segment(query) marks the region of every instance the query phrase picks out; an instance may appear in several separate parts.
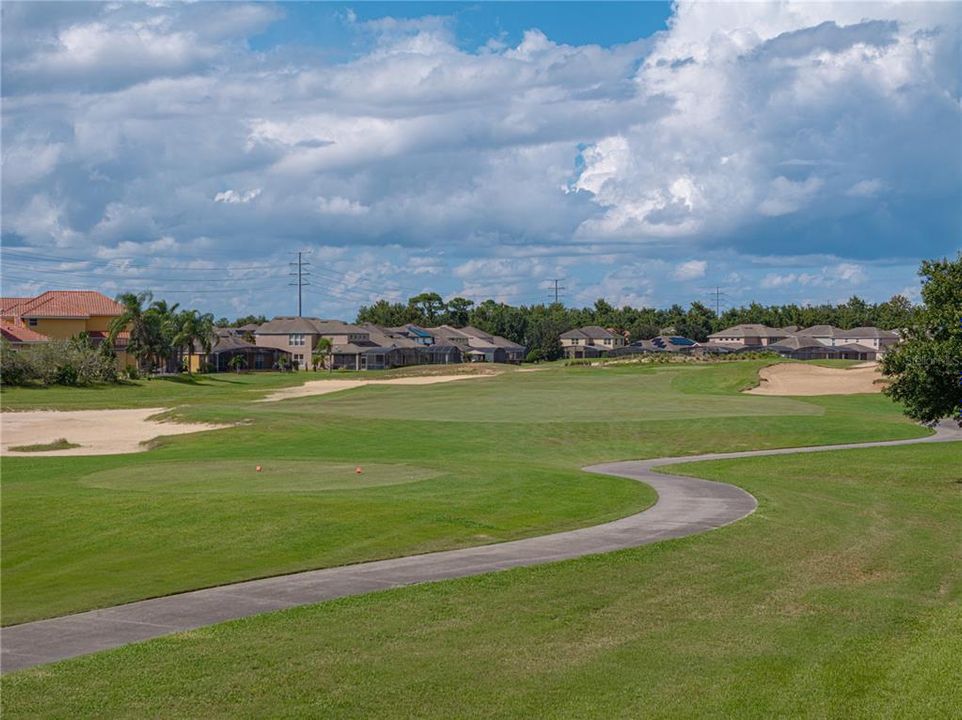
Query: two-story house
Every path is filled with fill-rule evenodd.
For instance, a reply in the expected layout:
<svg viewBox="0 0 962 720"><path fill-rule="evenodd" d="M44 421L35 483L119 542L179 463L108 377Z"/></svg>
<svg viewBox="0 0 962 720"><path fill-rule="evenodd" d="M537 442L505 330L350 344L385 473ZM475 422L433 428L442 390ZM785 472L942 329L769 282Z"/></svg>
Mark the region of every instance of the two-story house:
<svg viewBox="0 0 962 720"><path fill-rule="evenodd" d="M74 291L48 291L34 297L0 298L0 323L3 327L3 336L15 347L31 343L44 342L54 339L69 339L85 333L94 345L99 345L108 339L112 322L123 313L123 307L117 302L97 291L78 290ZM120 369L136 363L135 359L126 352L129 332L119 332L114 342L114 348Z"/></svg>
<svg viewBox="0 0 962 720"><path fill-rule="evenodd" d="M625 338L621 335L599 326L586 326L562 333L559 337L564 356L569 359L575 359L597 357L605 355L613 349L620 348L625 345Z"/></svg>

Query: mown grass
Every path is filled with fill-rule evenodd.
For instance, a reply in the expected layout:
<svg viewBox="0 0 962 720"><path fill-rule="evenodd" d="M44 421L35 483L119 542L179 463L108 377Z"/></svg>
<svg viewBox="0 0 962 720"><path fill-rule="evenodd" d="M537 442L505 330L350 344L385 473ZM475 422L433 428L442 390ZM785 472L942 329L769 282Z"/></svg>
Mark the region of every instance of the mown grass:
<svg viewBox="0 0 962 720"><path fill-rule="evenodd" d="M580 472L583 465L612 460L919 436L928 432L905 421L889 401L879 396L796 399L743 396L737 393L764 362L662 368L556 369L429 386L367 387L330 395L265 404L248 401L280 382L271 375L243 376L233 392L221 389L236 377L199 378L191 402L176 409L178 418L238 425L229 429L163 439L147 454L3 459L3 623L10 624L255 577L511 539L593 524L639 511L653 501L654 493L642 484ZM410 466L426 477L406 484L307 490L300 481L262 493L245 480L228 481L234 469L277 463ZM178 385L165 397L149 383L127 397L127 401L164 406L182 398Z"/></svg>
<svg viewBox="0 0 962 720"><path fill-rule="evenodd" d="M738 484L760 499L758 511L737 524L705 534L611 554L344 599L210 627L7 676L2 683L5 718L110 717L114 718L383 717L456 718L956 718L962 701L958 661L962 651L962 442L677 465L672 470Z"/></svg>

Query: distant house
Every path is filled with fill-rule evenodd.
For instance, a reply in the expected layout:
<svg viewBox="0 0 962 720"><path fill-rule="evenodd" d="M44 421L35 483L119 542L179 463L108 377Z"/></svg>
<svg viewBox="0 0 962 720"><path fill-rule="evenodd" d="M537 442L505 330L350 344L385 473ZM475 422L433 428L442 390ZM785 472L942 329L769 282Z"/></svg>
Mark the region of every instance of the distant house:
<svg viewBox="0 0 962 720"><path fill-rule="evenodd" d="M308 370L312 365L312 355L320 339L325 338L330 340L335 349L333 356L335 367L350 367L354 369L366 369L367 351L373 347L368 332L359 327L336 320L323 320L318 318L304 317L279 316L261 325L253 333L256 345L260 347L273 347L290 353L292 362L297 369Z"/></svg>
<svg viewBox="0 0 962 720"><path fill-rule="evenodd" d="M223 372L238 369L256 371L278 369L281 357L286 357L290 362L290 352L275 347L263 346L258 346L243 339L238 333L219 333L206 358L202 368L208 372ZM239 355L242 359L240 363L240 368L232 367L231 362ZM202 353L202 349L196 348L197 353Z"/></svg>
<svg viewBox="0 0 962 720"><path fill-rule="evenodd" d="M625 343L624 337L619 334L598 326L585 326L562 333L559 338L565 358L574 359L597 357L608 354L612 350L623 347Z"/></svg>
<svg viewBox="0 0 962 720"><path fill-rule="evenodd" d="M882 353L899 342L899 335L895 332L884 330L874 327L858 327L850 329L842 329L828 325L818 325L800 330L796 334L800 336L813 338L824 345L833 346L860 345L866 348L874 349L877 353Z"/></svg>
<svg viewBox="0 0 962 720"><path fill-rule="evenodd" d="M638 341L609 351L608 356L613 357L651 353L666 353L698 354L704 351L703 346L691 339L679 336L669 336L665 335L646 340Z"/></svg>
<svg viewBox="0 0 962 720"><path fill-rule="evenodd" d="M85 333L95 346L107 341L112 321L123 313L123 306L99 292L82 290L72 291L48 291L34 297L14 297L0 298L0 321L3 337L16 347L58 339L69 339ZM120 369L137 362L127 351L129 333L123 330L115 337L113 348L117 356L117 364Z"/></svg>
<svg viewBox="0 0 962 720"><path fill-rule="evenodd" d="M490 334L471 326L465 326L458 331L468 337L468 357L475 361L518 364L522 362L524 358L525 347L500 336Z"/></svg>
<svg viewBox="0 0 962 720"><path fill-rule="evenodd" d="M708 339L709 345L720 345L735 349L747 347L759 347L774 344L793 334L790 330L773 328L760 324L740 324L709 335Z"/></svg>

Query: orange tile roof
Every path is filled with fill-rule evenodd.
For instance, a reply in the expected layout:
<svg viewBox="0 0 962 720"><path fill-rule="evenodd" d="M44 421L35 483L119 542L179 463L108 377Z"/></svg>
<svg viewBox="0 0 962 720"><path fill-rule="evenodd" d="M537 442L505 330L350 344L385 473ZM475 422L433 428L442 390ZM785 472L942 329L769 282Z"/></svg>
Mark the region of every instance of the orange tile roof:
<svg viewBox="0 0 962 720"><path fill-rule="evenodd" d="M91 316L117 316L123 313L123 306L97 291L48 291L32 299L27 300L21 304L18 314L22 317L33 318L87 318Z"/></svg>
<svg viewBox="0 0 962 720"><path fill-rule="evenodd" d="M27 327L23 326L14 325L5 321L0 321L0 334L4 339L14 343L22 343L45 342L49 341L48 337Z"/></svg>
<svg viewBox="0 0 962 720"><path fill-rule="evenodd" d="M2 297L0 300L0 313L4 314L4 315L13 313L22 304L32 299L27 297Z"/></svg>

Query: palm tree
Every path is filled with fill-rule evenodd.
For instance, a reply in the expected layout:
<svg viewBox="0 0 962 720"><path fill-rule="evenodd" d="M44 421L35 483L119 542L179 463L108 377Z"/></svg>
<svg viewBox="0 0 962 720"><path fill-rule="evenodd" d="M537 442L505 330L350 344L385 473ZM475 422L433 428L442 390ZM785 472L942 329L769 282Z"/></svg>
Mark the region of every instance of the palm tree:
<svg viewBox="0 0 962 720"><path fill-rule="evenodd" d="M239 374L241 370L245 368L247 363L246 358L242 355L237 354L232 357L227 364L229 368L235 370Z"/></svg>
<svg viewBox="0 0 962 720"><path fill-rule="evenodd" d="M177 323L179 303L170 304L165 300L158 300L153 302L146 312L156 319L160 328L160 341L158 349L158 360L165 368L169 369L170 363L175 347L173 340L178 331Z"/></svg>
<svg viewBox="0 0 962 720"><path fill-rule="evenodd" d="M113 319L108 326L108 341L113 348L120 332L129 332L127 351L136 358L139 370L144 369L145 360L154 355L159 343L159 326L144 308L152 300L152 294L148 291L139 293L127 292L118 295L116 299L123 307L121 314Z"/></svg>
<svg viewBox="0 0 962 720"><path fill-rule="evenodd" d="M315 372L319 365L323 367L325 363L325 359L329 358L333 349L331 338L321 337L318 342L313 352L312 357ZM332 363L327 363L329 371L332 371Z"/></svg>
<svg viewBox="0 0 962 720"><path fill-rule="evenodd" d="M187 310L180 313L177 317L177 332L173 339L173 346L180 348L187 347L187 366L188 374L192 373L190 361L194 353L195 348L199 345L204 356L209 355L214 339L214 319L211 313L201 314L196 310Z"/></svg>

